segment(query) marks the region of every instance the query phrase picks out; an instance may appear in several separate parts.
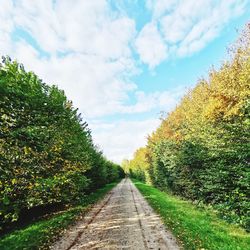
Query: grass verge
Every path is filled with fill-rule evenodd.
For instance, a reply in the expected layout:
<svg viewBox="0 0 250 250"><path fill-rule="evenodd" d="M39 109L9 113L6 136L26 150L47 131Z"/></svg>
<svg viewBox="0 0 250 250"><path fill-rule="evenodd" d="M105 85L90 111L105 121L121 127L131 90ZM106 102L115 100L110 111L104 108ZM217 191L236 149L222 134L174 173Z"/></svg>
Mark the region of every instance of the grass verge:
<svg viewBox="0 0 250 250"><path fill-rule="evenodd" d="M213 211L199 208L193 205L189 202L160 191L157 189L137 181L138 180L133 180L134 183L153 208L161 217L166 226L175 236L184 247L184 249L215 250L245 250L250 249L250 235L242 229L233 225L229 224L218 218Z"/></svg>
<svg viewBox="0 0 250 250"><path fill-rule="evenodd" d="M61 231L66 228L71 224L81 215L88 209L90 205L95 203L100 199L104 197L104 195L114 187L118 183L111 183L91 194L86 197L79 205L69 209L53 215L46 219L33 223L22 229L13 232L6 235L0 239L0 250L35 249L48 249L48 245L56 238L57 238Z"/></svg>

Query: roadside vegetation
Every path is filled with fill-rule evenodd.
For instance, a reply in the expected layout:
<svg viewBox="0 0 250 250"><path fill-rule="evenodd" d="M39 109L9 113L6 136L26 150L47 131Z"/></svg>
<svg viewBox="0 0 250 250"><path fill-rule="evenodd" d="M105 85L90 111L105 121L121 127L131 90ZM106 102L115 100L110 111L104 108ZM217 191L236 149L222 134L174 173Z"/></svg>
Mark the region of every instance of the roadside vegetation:
<svg viewBox="0 0 250 250"><path fill-rule="evenodd" d="M168 230L170 230L183 246L186 249L221 250L244 250L249 249L250 243L250 235L241 228L230 224L218 218L212 209L199 209L190 202L166 193L136 180L133 180L136 186L148 201L153 208L161 217Z"/></svg>
<svg viewBox="0 0 250 250"><path fill-rule="evenodd" d="M57 238L59 234L71 224L73 223L88 210L89 207L100 199L117 184L112 182L112 184L108 184L104 187L92 193L87 196L82 197L78 204L65 210L52 214L48 217L31 223L22 229L16 230L6 235L0 239L0 249L4 250L27 249L47 249L51 242Z"/></svg>
<svg viewBox="0 0 250 250"><path fill-rule="evenodd" d="M91 131L79 112L66 97L63 91L54 86L47 85L32 72L26 72L23 66L7 57L3 57L0 66L0 91L1 95L0 102L0 235L13 229L20 224L24 224L31 219L57 210L69 205L78 204L85 196L108 183L116 181L123 176L123 171L120 166L108 161L94 143L91 136Z"/></svg>
<svg viewBox="0 0 250 250"><path fill-rule="evenodd" d="M164 118L157 130L149 136L146 147L136 150L133 160L124 160L123 167L130 175L169 193L181 196L199 205L209 205L218 211L220 217L232 223L240 225L250 231L250 202L249 198L250 188L249 182L250 170L249 162L250 156L250 24L248 24L236 42L229 50L229 59L223 63L219 70L211 69L207 78L199 80L196 86L185 95L175 109ZM179 213L169 216L174 219ZM203 226L197 223L206 230L206 220ZM223 226L220 231L228 232ZM184 217L179 219L179 223L186 223L181 221ZM144 187L147 190L156 190ZM215 243L219 240L214 237ZM198 230L194 229L198 236ZM167 209L161 208L168 213ZM221 247L219 249L230 249Z"/></svg>

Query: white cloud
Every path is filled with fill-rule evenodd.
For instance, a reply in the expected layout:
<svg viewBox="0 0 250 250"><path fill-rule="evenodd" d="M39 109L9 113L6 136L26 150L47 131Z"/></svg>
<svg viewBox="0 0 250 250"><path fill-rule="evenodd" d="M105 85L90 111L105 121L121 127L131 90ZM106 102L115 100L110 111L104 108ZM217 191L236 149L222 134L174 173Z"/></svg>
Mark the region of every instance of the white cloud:
<svg viewBox="0 0 250 250"><path fill-rule="evenodd" d="M97 55L107 59L116 59L123 56L127 56L131 53L128 45L135 32L134 21L124 16L120 16L116 13L111 11L106 1L102 0L82 1L75 1L74 4L66 0L55 1L54 5L52 0L40 1L22 1L18 0L16 4L15 13L15 23L29 32L39 44L44 51L54 54L58 51L71 51L88 54Z"/></svg>
<svg viewBox="0 0 250 250"><path fill-rule="evenodd" d="M136 73L135 63L133 59L130 44L135 34L135 25L134 20L120 14L111 10L106 0L80 1L75 1L74 4L65 0L56 1L48 0L35 1L21 0L16 0L14 6L10 0L2 2L3 9L0 10L0 52L3 54L9 54L12 58L16 58L25 65L27 69L36 72L45 82L59 85L60 88L64 89L68 97L74 101L75 106L79 107L81 111L86 117L101 116L118 112L116 108L120 106L128 97L128 92L135 89L136 85L130 82L129 77ZM22 37L18 40L13 40L11 35L15 30L15 26L28 33L32 37L36 44L36 48L32 47L33 43L29 39ZM58 53L62 53L60 57Z"/></svg>
<svg viewBox="0 0 250 250"><path fill-rule="evenodd" d="M1 5L0 12L0 54L4 54L8 53L8 55L11 51L12 50L10 33L13 28L13 23L12 19L13 13L13 5L11 1L0 0L0 7Z"/></svg>
<svg viewBox="0 0 250 250"><path fill-rule="evenodd" d="M20 42L17 47L16 56L22 61L24 65L33 70L46 82L53 84L58 84L60 88L64 89L66 94L69 99L73 100L74 105L80 109L84 116L88 118L93 117L102 116L119 112L119 108L128 97L127 92L135 89L136 85L126 80L127 70L131 69L133 72L133 62L129 59L121 58L120 60L107 62L96 56L77 54L71 54L65 57L55 57L48 59L37 59L35 51L31 46L24 46Z"/></svg>
<svg viewBox="0 0 250 250"><path fill-rule="evenodd" d="M177 88L170 90L172 91L163 91L161 92L157 91L149 93L146 94L145 92L141 91L136 91L135 94L136 98L136 102L134 105L122 106L120 108L119 112L122 113L138 113L147 112L151 111L155 109L159 109L163 111L168 112L173 109L179 100L182 95L187 91L184 87L175 87Z"/></svg>
<svg viewBox="0 0 250 250"><path fill-rule="evenodd" d="M135 42L135 46L140 56L142 62L148 64L150 68L153 68L164 60L167 56L167 47L164 43L155 23L147 23L149 24L145 25L139 34Z"/></svg>
<svg viewBox="0 0 250 250"><path fill-rule="evenodd" d="M197 20L188 31L186 35L182 40L177 51L177 55L184 56L192 54L202 49L211 41L216 37L217 37L222 29L230 19L241 14L244 10L245 5L246 1L236 1L230 0L232 1L221 1L220 4L214 4L213 6L213 1L211 1L208 7L206 12L197 15ZM197 14L199 9L197 8Z"/></svg>
<svg viewBox="0 0 250 250"><path fill-rule="evenodd" d="M202 1L192 0L187 0L183 1L177 0L146 0L146 7L152 12L152 20L144 26L137 40L136 47L142 61L147 64L148 64L151 69L155 67L167 58L165 48L168 48L169 57L179 57L188 56L202 49L211 41L218 36L220 32L229 21L229 20L242 14L246 10L247 0L223 0L219 1L213 0L206 0Z"/></svg>
<svg viewBox="0 0 250 250"><path fill-rule="evenodd" d="M7 54L21 62L28 70L32 70L47 83L59 85L83 114L83 118L88 120L93 131L93 136L103 149L105 154L112 159L118 161L125 157L131 157L134 150L145 143L146 137L159 123L158 119L151 119L128 121L118 121L105 123L101 118L106 115L123 114L134 114L150 112L169 111L175 106L180 97L185 92L184 87L161 92L157 91L146 93L131 81L131 77L139 73L138 64L134 56L135 51L140 57L140 61L148 65L151 70L171 56L178 57L190 55L202 49L217 36L230 19L244 12L246 4L244 0L201 1L193 0L146 0L146 6L153 16L141 30L136 30L135 21L127 16L127 11L122 11L122 3L118 11L111 10L110 1L102 0L95 0L87 1L77 0L73 2L66 0L38 0L34 1L26 0L0 0L0 54ZM15 33L17 29L23 30L25 34ZM135 99L133 104L130 99L131 94ZM28 33L32 40L24 35Z"/></svg>
<svg viewBox="0 0 250 250"><path fill-rule="evenodd" d="M178 3L173 11L167 14L160 19L160 26L166 42L172 44L177 45L177 49L176 52L178 56L184 56L192 54L200 50L206 46L206 44L215 38L230 19L242 14L246 5L246 1L227 0L217 1L212 0L204 1L189 0L183 2L175 1Z"/></svg>
<svg viewBox="0 0 250 250"><path fill-rule="evenodd" d="M100 116L120 112L124 113L145 112L158 105L156 93L146 96L138 90L136 85L130 82L130 76L136 73L136 64L131 47L132 43L140 56L142 62L146 63L152 69L166 59L170 54L180 56L189 55L201 49L218 34L223 26L227 23L229 19L243 12L245 1L225 0L218 2L209 0L205 1L149 0L145 3L152 12L152 21L146 24L136 36L135 21L120 13L113 11L106 0L81 1L77 0L73 4L66 0L55 1L49 0L30 1L26 0L17 0L14 5L9 1L0 0L1 5L0 14L0 53L8 54L23 63L27 68L34 71L47 82L58 84L82 111L87 117ZM37 51L24 39L13 41L11 35L17 26L30 34L41 50L47 52L48 57L41 57L41 51ZM128 92L137 91L137 104L130 106L123 105L129 99ZM63 55L58 57L59 51Z"/></svg>
<svg viewBox="0 0 250 250"><path fill-rule="evenodd" d="M174 9L174 8L178 2L179 1L173 0L147 0L146 2L146 6L152 13L153 18L156 19L160 17L167 12L168 12Z"/></svg>
<svg viewBox="0 0 250 250"><path fill-rule="evenodd" d="M91 120L89 124L90 127L93 132L93 137L96 144L100 146L106 156L119 164L124 159L131 159L134 151L140 147L145 145L149 134L158 127L161 119L155 118L141 120L135 119L130 121L120 120L112 122L104 122L101 120ZM178 87L171 91L155 92L147 94L141 91L136 92L137 100L135 104L127 107L122 106L120 112L120 113L124 113L148 112L156 108L165 112L169 112L174 109L179 100L187 90L183 87Z"/></svg>
<svg viewBox="0 0 250 250"><path fill-rule="evenodd" d="M160 23L161 25L161 30L164 35L165 41L169 43L174 44L182 40L188 32L192 25L192 21L186 18L181 18L173 14L174 15L169 15L165 16L162 18Z"/></svg>
<svg viewBox="0 0 250 250"><path fill-rule="evenodd" d="M142 121L127 121L121 120L113 123L109 123L103 124L102 121L95 121L89 125L92 129L94 137L94 141L102 147L105 155L110 159L120 164L122 160L131 158L133 156L133 152L140 147L145 145L147 140L147 136L160 125L160 119L147 119Z"/></svg>

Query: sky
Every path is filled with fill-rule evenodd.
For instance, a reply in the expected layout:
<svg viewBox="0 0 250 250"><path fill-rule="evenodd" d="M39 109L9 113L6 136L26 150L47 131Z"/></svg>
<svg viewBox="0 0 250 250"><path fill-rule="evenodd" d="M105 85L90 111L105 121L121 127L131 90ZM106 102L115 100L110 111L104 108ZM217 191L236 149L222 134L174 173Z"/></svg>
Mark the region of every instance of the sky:
<svg viewBox="0 0 250 250"><path fill-rule="evenodd" d="M0 55L7 55L23 64L26 70L35 72L45 82L50 85L55 84L65 91L67 96L79 110L84 120L88 122L94 141L108 159L119 163L124 159L130 159L136 149L146 144L147 138L160 124L160 118L175 108L183 95L196 84L199 79L207 76L209 69L213 66L218 69L222 62L227 59L227 48L237 39L239 32L249 20L250 14L250 0L112 0L0 0Z"/></svg>

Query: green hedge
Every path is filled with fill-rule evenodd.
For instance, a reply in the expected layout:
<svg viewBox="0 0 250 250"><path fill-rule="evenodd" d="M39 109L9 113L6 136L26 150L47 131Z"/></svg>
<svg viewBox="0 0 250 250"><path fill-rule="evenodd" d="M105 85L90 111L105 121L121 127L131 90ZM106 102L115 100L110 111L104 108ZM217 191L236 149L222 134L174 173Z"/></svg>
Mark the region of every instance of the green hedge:
<svg viewBox="0 0 250 250"><path fill-rule="evenodd" d="M166 116L157 130L149 137L146 149L136 151L134 159L130 161L127 167L136 178L145 179L157 187L188 198L199 204L204 203L211 205L220 211L222 217L230 221L241 225L250 231L250 203L249 199L250 187L249 183L250 177L250 91L250 24L248 24L238 40L231 49L230 60L224 62L218 70L211 69L207 78L199 80L196 86L185 95L173 111ZM144 152L143 158L138 152ZM139 162L136 158L143 159Z"/></svg>
<svg viewBox="0 0 250 250"><path fill-rule="evenodd" d="M121 177L123 173L120 167L106 159L93 143L90 130L70 101L66 97L63 91L54 86L47 85L32 72L26 72L22 65L4 56L0 68L0 173L0 228L18 220L21 212L36 207L57 204L64 204L76 202L84 192L89 192Z"/></svg>

